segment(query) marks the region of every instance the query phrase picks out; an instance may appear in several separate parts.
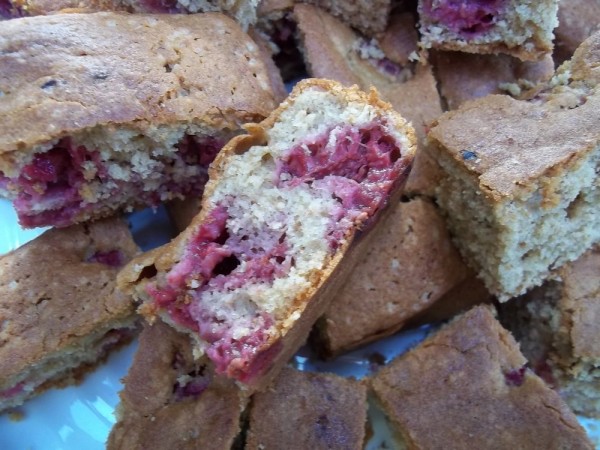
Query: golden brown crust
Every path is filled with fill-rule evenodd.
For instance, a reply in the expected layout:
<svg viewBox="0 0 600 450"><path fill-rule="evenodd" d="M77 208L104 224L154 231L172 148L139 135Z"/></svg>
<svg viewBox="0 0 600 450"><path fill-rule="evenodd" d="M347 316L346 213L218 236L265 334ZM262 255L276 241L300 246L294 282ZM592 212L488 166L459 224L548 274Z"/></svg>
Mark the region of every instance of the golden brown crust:
<svg viewBox="0 0 600 450"><path fill-rule="evenodd" d="M168 270L177 262L199 227L207 220L212 209L211 196L219 184L230 157L247 151L252 145L264 145L268 131L279 119L282 113L293 105L297 97L301 96L304 91L323 90L336 97L343 103L357 103L373 106L388 122L390 127L401 131L408 139L409 147L402 150L408 163L413 157L415 139L414 132L404 119L394 111L390 105L379 98L375 90L367 94L359 90L356 86L347 89L332 80L308 79L298 83L289 97L268 117L262 123L245 125L249 134L234 137L217 156L209 171L210 179L205 189L200 212L193 220L186 230L169 244L139 258L131 262L119 275L118 283L121 288L130 293L136 292L144 298L143 290L148 280L143 277L144 268L152 267L160 273ZM273 364L266 374L251 384L251 389L263 389L305 340L312 325L323 312L332 293L336 291L347 275L358 252L357 248L367 240L361 239L360 245L351 246L355 240L359 242L357 225L349 233L336 251L324 264L323 270L313 272L309 287L299 293L290 306L298 318L287 323L279 323L278 334L270 336L264 348L269 348L278 341L282 347ZM146 309L143 313L152 315L152 309Z"/></svg>
<svg viewBox="0 0 600 450"><path fill-rule="evenodd" d="M290 368L285 368L265 393L256 393L252 400L246 445L246 449L321 449L362 449L365 436L367 401L366 386L355 380L341 377L332 374L303 372Z"/></svg>
<svg viewBox="0 0 600 450"><path fill-rule="evenodd" d="M195 122L218 128L237 128L239 124L266 116L274 106L268 80L257 47L232 20L218 13L187 15L133 15L110 13L94 13L34 17L4 22L0 32L0 64L3 68L3 77L0 81L0 153L11 152L97 126L116 126L126 123L129 127L143 131L158 125ZM30 45L40 40L44 45Z"/></svg>
<svg viewBox="0 0 600 450"><path fill-rule="evenodd" d="M517 198L524 193L529 193L536 189L543 189L543 193L551 201L553 186L541 187L544 175L557 174L561 171L566 171L581 158L591 152L598 144L598 130L600 126L600 94L587 96L586 102L575 108L563 109L551 103L538 104L514 100L508 96L494 95L465 103L459 110L446 113L435 123L428 137L433 144L432 149L435 156L443 152L464 168L465 172L478 179L479 189L497 201L503 198ZM472 152L476 157L464 159L464 151Z"/></svg>
<svg viewBox="0 0 600 450"><path fill-rule="evenodd" d="M391 118L395 119L393 125L404 131L410 142L414 143L415 139L414 131L406 126L406 122L393 110L390 104L385 102L379 98L375 89L368 94L359 90L356 86L345 88L334 81L322 79L307 79L299 82L287 99L264 120L257 124L250 124L244 125L248 134L234 137L218 154L209 171L210 179L205 188L200 212L194 219L185 231L178 236L169 244L137 258L125 267L119 274L119 284L122 289L131 292L132 287L138 280L142 268L152 265L159 271L170 268L178 259L186 243L191 237L199 225L205 221L211 209L209 201L212 194L219 182L224 168L230 155L242 153L254 145L260 145L264 143L266 130L272 127L279 119L282 112L291 106L297 97L305 90L318 89L330 92L348 102L363 102L381 110L381 114L391 114ZM414 153L414 147L405 149L407 155Z"/></svg>
<svg viewBox="0 0 600 450"><path fill-rule="evenodd" d="M336 295L321 320L320 340L327 343L326 354L335 354L398 331L410 319L433 306L438 301L442 302L446 293L466 279L470 273L452 244L442 216L431 202L423 199L415 199L405 203L390 205L391 212L385 221L381 221L372 232L372 243L354 267L351 277Z"/></svg>
<svg viewBox="0 0 600 450"><path fill-rule="evenodd" d="M594 448L574 415L555 392L524 366L526 362L513 338L494 318L488 307L476 307L440 330L436 334L383 369L371 381L371 385L384 409L407 442L409 449L426 448L475 448L498 449L510 448L531 449L547 448L564 449L589 449Z"/></svg>
<svg viewBox="0 0 600 450"><path fill-rule="evenodd" d="M5 383L25 369L50 354L62 351L98 329L105 328L110 329L111 323L123 322L134 315L134 307L127 296L116 289L115 278L119 268L96 262L87 262L98 252L105 253L115 250L121 252L123 264L139 252L124 221L110 219L86 225L81 225L59 230L50 230L35 240L0 258L0 316L4 324L0 336L0 388L6 388Z"/></svg>
<svg viewBox="0 0 600 450"><path fill-rule="evenodd" d="M244 404L236 387L231 383L210 379L210 374L206 374L208 387L197 396L178 397L175 386L186 381L186 377L197 377L202 369L202 362L194 361L189 337L178 332L158 320L153 326L145 325L133 363L124 381L126 388L120 393L121 403L118 408L119 417L108 439L107 448L113 450L150 449L194 449L229 450L239 431L239 423Z"/></svg>

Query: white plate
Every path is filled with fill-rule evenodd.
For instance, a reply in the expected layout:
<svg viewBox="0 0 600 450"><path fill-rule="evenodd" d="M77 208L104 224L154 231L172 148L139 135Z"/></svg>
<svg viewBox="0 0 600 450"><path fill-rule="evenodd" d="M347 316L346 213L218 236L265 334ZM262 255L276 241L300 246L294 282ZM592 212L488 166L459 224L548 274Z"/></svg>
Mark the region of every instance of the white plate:
<svg viewBox="0 0 600 450"><path fill-rule="evenodd" d="M115 419L113 413L118 401L118 392L123 388L120 379L127 373L137 342L111 355L106 363L87 376L81 385L62 389L53 389L29 401L21 408L22 418L17 421L7 415L0 415L0 450L100 450L105 448L105 442ZM331 362L318 361L305 347L294 358L295 365L301 370L334 372L340 375L361 378L369 372L371 365L370 358L375 352L384 356L387 362L422 340L431 327L425 327L404 332L347 354ZM169 240L173 232L163 209L157 211L145 210L129 218L136 241L145 251ZM0 199L0 254L10 251L41 234L42 230L23 230L18 226L15 215L9 203ZM392 448L385 422L377 417L373 427L376 433L367 446L368 450L381 448L384 440L387 444L386 448ZM598 448L600 421L581 419L582 424L588 429Z"/></svg>

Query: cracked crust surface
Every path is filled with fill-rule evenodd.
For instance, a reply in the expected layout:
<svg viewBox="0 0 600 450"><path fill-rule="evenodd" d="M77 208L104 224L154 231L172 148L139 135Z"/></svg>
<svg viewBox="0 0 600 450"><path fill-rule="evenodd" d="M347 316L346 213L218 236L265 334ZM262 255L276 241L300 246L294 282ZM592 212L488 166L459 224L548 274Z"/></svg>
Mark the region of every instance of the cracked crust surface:
<svg viewBox="0 0 600 450"><path fill-rule="evenodd" d="M95 254L120 250L123 264L137 254L138 250L125 223L119 219L108 219L87 225L81 225L59 230L50 230L31 242L0 258L0 375L0 389L10 387L21 372L48 356L66 351L71 347L87 336L99 330L107 331L132 319L135 309L129 298L116 289L116 278L119 268L100 263L87 261Z"/></svg>
<svg viewBox="0 0 600 450"><path fill-rule="evenodd" d="M4 22L0 31L0 66L4 67L0 81L0 151L6 159L13 152L96 126L117 126L125 123L141 131L161 125L196 122L217 128L237 129L243 123L265 117L275 105L258 48L242 31L234 21L219 13L188 15L133 15L110 13L96 13L32 17Z"/></svg>
<svg viewBox="0 0 600 450"><path fill-rule="evenodd" d="M476 307L453 321L427 340L380 371L370 382L378 400L411 449L424 448L439 448L457 449L472 448L499 449L511 448L528 449L593 449L592 445L574 415L556 393L524 366L526 362L511 334L501 327L488 307Z"/></svg>
<svg viewBox="0 0 600 450"><path fill-rule="evenodd" d="M363 448L367 415L367 393L365 384L353 379L345 378L332 374L302 372L288 367L283 370L267 391L255 395L252 400L246 446L249 450L266 449L276 449L303 450L308 448L315 449L336 449L359 450Z"/></svg>
<svg viewBox="0 0 600 450"><path fill-rule="evenodd" d="M195 360L192 354L192 346L189 337L158 320L153 325L145 324L139 339L139 345L132 365L124 380L124 389L120 394L121 402L117 408L118 420L111 432L107 444L108 450L131 449L157 450L170 448L188 449L229 450L240 429L240 417L245 405L234 385L212 377L202 360ZM208 384L200 394L178 398L175 392L179 384L190 382L201 371Z"/></svg>

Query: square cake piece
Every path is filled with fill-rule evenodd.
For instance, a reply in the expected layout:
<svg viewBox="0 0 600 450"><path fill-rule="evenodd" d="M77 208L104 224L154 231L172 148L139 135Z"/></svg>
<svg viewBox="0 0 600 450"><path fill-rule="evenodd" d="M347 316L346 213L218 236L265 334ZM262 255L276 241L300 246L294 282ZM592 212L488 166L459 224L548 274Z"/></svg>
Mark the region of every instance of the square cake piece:
<svg viewBox="0 0 600 450"><path fill-rule="evenodd" d="M490 291L503 300L522 294L528 289L541 284L551 270L577 258L587 249L600 240L600 228L598 176L600 163L600 98L598 65L600 61L600 32L580 46L571 62L562 66L554 78L554 84L530 101L518 101L506 96L494 95L464 104L460 109L447 113L438 120L428 136L432 144L430 149L446 173L438 190L438 201L448 217L448 224L466 261L476 270Z"/></svg>
<svg viewBox="0 0 600 450"><path fill-rule="evenodd" d="M0 410L19 405L29 398L48 388L77 382L83 374L101 361L111 349L128 341L136 334L136 321L135 308L128 297L116 289L116 276L120 268L138 252L125 222L118 219L107 219L95 223L48 231L32 241L0 258Z"/></svg>
<svg viewBox="0 0 600 450"><path fill-rule="evenodd" d="M556 274L557 279L546 283L541 287L514 301L504 304L500 309L501 320L506 327L511 330L519 342L522 350L536 372L558 391L575 412L600 419L600 247L597 246L583 254L579 259L562 267Z"/></svg>
<svg viewBox="0 0 600 450"><path fill-rule="evenodd" d="M526 361L513 337L496 321L489 307L481 306L473 309L448 324L420 344L379 371L369 382L378 402L409 449L519 449L523 450L554 449L593 449L592 445L576 417L560 397L526 366Z"/></svg>
<svg viewBox="0 0 600 450"><path fill-rule="evenodd" d="M190 450L194 449L211 450L230 450L240 430L240 419L246 403L235 384L219 378L215 379L203 360L195 360L192 353L192 346L188 337L159 320L152 325L145 324L139 339L139 345L132 365L124 380L125 388L120 394L121 402L117 408L117 422L111 431L107 444L107 450L163 450L167 449Z"/></svg>
<svg viewBox="0 0 600 450"><path fill-rule="evenodd" d="M215 365L217 372L237 380L249 390L262 388L288 360L305 340L312 325L323 312L333 292L343 280L359 249L352 245L361 230L360 246L369 241L365 235L393 194L398 192L408 173L414 152L414 132L404 119L373 93L368 95L355 88L345 88L332 81L311 79L298 83L289 98L263 123L246 125L250 134L234 138L217 157L213 164L200 212L185 231L169 244L132 261L119 277L120 286L143 302L141 312L151 320L157 316L189 334L194 340L197 353L207 355Z"/></svg>
<svg viewBox="0 0 600 450"><path fill-rule="evenodd" d="M364 384L354 379L341 377L333 374L301 372L291 368L284 368L271 386L264 392L255 394L252 399L246 443L246 450L276 450L280 449L293 450L316 449L345 450L360 450L364 448L367 416L367 390Z"/></svg>
<svg viewBox="0 0 600 450"><path fill-rule="evenodd" d="M488 0L484 1L462 0L419 0L418 9L420 20L421 42L427 48L489 54L506 53L523 60L536 60L551 52L553 48L553 30L558 24L557 16L558 0Z"/></svg>
<svg viewBox="0 0 600 450"><path fill-rule="evenodd" d="M373 230L372 244L364 253L354 267L352 275L337 293L325 313L318 321L312 336L316 351L331 356L397 331L413 318L439 303L457 304L453 299L445 297L451 290L474 276L462 261L458 252L452 243L443 218L430 200L416 198L407 202L400 202L394 206L393 212ZM472 305L489 299L474 288L471 292L463 293L463 300Z"/></svg>
<svg viewBox="0 0 600 450"><path fill-rule="evenodd" d="M0 194L13 201L22 227L63 226L113 214L117 210L150 205L191 194L200 195L207 178L207 167L225 142L240 132L242 123L264 119L275 106L267 74L258 47L234 21L218 13L187 15L134 15L110 13L94 13L30 17L5 22L0 29L0 65L3 69L0 79Z"/></svg>

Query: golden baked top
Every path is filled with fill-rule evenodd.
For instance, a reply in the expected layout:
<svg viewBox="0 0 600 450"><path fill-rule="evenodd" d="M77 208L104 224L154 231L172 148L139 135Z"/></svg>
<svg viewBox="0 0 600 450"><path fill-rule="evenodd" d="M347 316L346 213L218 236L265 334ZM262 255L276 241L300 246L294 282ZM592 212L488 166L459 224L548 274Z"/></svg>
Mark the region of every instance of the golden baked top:
<svg viewBox="0 0 600 450"><path fill-rule="evenodd" d="M600 143L600 93L597 86L600 75L600 32L589 39L576 53L570 64L559 70L553 81L553 88L529 101L519 101L506 96L494 95L464 104L459 110L446 113L436 121L428 137L437 148L458 162L472 175L478 177L481 190L498 200L503 197L518 197L520 192L530 192L535 189L553 188L543 185L545 176L554 176L593 150Z"/></svg>
<svg viewBox="0 0 600 450"><path fill-rule="evenodd" d="M116 275L122 265L129 261L138 251L125 222L118 219L108 219L90 224L51 230L20 248L0 258L0 369L0 386L11 377L47 355L65 349L90 333L105 328L105 332L115 323L133 315L134 307L129 298L116 290Z"/></svg>
<svg viewBox="0 0 600 450"><path fill-rule="evenodd" d="M258 48L234 21L218 13L187 15L134 15L111 13L93 13L33 17L3 22L0 32L0 154L53 140L77 131L99 125L127 123L131 127L142 130L162 124L200 121L220 128L235 127L244 122L262 119L275 107L267 77Z"/></svg>

